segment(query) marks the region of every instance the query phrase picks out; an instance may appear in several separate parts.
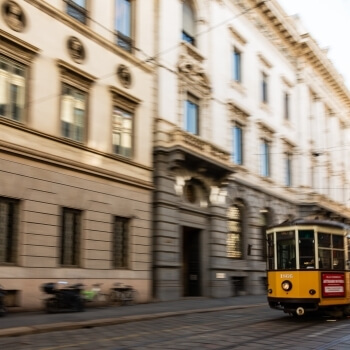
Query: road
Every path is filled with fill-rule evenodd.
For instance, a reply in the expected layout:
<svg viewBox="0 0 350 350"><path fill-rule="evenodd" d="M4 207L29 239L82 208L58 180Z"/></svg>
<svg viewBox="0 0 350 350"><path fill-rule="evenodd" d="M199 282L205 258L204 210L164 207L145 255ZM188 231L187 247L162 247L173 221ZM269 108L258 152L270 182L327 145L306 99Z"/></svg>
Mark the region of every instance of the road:
<svg viewBox="0 0 350 350"><path fill-rule="evenodd" d="M133 322L117 325L29 335L24 336L0 338L0 349L13 350L27 349L46 350L108 349L113 350L140 349L157 349L196 350L215 349L219 350L230 349L240 350L275 349L282 350L286 349L305 350L313 349L322 350L341 350L350 349L350 318L336 319L321 317L294 318L275 310L271 310L266 305L247 309L241 309L200 313L143 321Z"/></svg>

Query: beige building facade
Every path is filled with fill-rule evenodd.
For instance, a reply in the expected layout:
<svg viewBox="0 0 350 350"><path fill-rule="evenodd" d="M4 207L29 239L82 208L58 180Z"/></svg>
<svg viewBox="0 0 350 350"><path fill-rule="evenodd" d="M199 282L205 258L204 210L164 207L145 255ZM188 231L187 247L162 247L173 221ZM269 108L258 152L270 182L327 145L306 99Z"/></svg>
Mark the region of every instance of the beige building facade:
<svg viewBox="0 0 350 350"><path fill-rule="evenodd" d="M137 289L139 302L151 299L151 244L152 172L152 67L145 62L142 52L152 52L152 18L147 18L147 25L142 14L152 12L152 4L146 5L141 2L107 0L101 9L99 1L47 1L1 0L0 5L1 10L0 33L0 225L0 284L9 291L8 306L30 309L40 307L42 295L40 288L41 283L64 280L70 283L82 283L88 287L93 283L103 283L102 288L106 293L115 281L131 285Z"/></svg>

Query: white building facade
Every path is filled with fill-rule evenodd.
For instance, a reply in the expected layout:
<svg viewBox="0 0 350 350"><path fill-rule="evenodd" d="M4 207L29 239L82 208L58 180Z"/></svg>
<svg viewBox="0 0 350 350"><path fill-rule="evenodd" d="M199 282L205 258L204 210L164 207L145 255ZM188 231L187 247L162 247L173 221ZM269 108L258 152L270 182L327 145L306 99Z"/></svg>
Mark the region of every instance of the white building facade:
<svg viewBox="0 0 350 350"><path fill-rule="evenodd" d="M349 220L349 170L347 145L349 141L349 94L339 74L333 67L326 54L302 28L296 20L288 17L276 1L247 0L215 1L168 0L157 2L156 44L157 50L157 116L154 154L155 178L154 215L154 293L161 301L186 296L204 296L219 297L241 294L260 294L265 292L266 245L264 232L267 225L279 223L293 217L323 217L345 221Z"/></svg>

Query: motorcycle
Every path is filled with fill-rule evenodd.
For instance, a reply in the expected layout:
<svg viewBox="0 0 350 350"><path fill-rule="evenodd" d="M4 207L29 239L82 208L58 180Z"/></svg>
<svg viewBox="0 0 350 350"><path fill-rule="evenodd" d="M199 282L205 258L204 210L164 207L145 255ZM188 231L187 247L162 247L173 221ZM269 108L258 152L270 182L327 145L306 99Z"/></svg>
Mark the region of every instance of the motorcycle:
<svg viewBox="0 0 350 350"><path fill-rule="evenodd" d="M68 285L66 281L60 281L57 283L54 282L44 283L41 287L44 293L52 295L44 301L45 305L45 309L47 313L64 312L74 311L78 312L80 311L84 311L84 300L81 294L83 287L80 283L72 285ZM64 287L60 286L64 285Z"/></svg>
<svg viewBox="0 0 350 350"><path fill-rule="evenodd" d="M5 316L6 312L7 314L7 309L5 305L5 299L6 291L0 284L0 317Z"/></svg>

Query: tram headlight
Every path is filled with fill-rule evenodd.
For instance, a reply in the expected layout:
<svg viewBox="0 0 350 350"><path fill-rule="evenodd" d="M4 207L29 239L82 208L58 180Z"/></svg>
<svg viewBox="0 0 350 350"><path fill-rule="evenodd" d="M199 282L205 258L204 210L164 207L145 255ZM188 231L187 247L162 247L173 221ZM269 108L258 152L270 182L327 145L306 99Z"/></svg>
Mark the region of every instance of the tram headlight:
<svg viewBox="0 0 350 350"><path fill-rule="evenodd" d="M292 288L292 283L290 281L286 280L282 282L281 286L284 291L290 291Z"/></svg>

